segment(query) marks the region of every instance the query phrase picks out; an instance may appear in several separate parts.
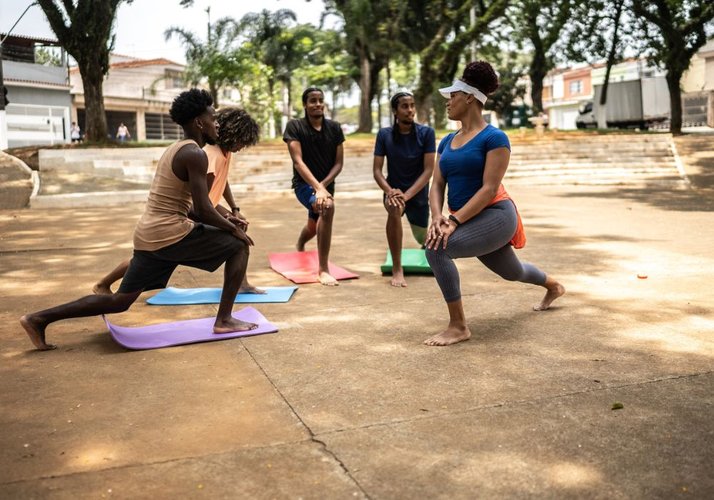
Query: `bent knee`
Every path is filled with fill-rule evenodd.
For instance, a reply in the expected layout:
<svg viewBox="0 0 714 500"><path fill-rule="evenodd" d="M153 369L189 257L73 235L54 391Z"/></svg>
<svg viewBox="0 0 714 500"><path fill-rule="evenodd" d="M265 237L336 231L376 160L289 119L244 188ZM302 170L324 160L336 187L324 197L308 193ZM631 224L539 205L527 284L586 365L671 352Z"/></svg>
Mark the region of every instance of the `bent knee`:
<svg viewBox="0 0 714 500"><path fill-rule="evenodd" d="M384 205L386 210L389 215L389 216L396 217L401 217L403 213L403 207L392 205L386 204L386 200Z"/></svg>
<svg viewBox="0 0 714 500"><path fill-rule="evenodd" d="M507 270L497 271L495 272L503 279L509 281L521 281L523 274L522 270L512 269Z"/></svg>
<svg viewBox="0 0 714 500"><path fill-rule="evenodd" d="M137 292L125 293L118 292L112 295L112 300L110 304L110 309L109 313L119 313L127 311L130 307L136 300L141 293L141 291Z"/></svg>

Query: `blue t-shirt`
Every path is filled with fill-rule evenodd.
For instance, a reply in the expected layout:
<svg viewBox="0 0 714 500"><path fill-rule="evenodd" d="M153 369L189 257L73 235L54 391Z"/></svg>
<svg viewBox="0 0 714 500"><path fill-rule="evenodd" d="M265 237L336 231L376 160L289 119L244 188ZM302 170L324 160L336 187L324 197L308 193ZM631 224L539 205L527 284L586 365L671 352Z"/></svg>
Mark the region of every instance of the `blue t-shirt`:
<svg viewBox="0 0 714 500"><path fill-rule="evenodd" d="M503 147L510 149L510 145L507 135L502 131L489 124L483 130L461 147L455 149L451 149L451 143L456 133L452 133L441 140L438 149L440 156L439 165L440 171L448 186L448 205L450 210L454 211L458 210L466 204L483 185L483 177L487 153L492 150Z"/></svg>
<svg viewBox="0 0 714 500"><path fill-rule="evenodd" d="M413 131L409 134L398 134L398 139L394 141L393 126L380 129L377 135L374 152L375 156L387 157L387 181L391 187L404 191L413 185L424 171L424 155L436 151L434 129L428 126L414 123ZM429 190L427 185L424 190Z"/></svg>

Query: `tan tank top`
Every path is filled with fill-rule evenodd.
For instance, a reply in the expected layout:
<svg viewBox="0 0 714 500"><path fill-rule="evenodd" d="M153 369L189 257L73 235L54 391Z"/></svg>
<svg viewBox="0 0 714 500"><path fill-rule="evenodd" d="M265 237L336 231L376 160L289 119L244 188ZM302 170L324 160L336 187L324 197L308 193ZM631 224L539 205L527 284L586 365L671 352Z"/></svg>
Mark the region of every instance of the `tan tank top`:
<svg viewBox="0 0 714 500"><path fill-rule="evenodd" d="M194 223L187 216L192 200L189 183L180 179L173 173L172 166L173 160L177 152L183 147L191 144L199 148L195 141L187 139L175 143L168 147L159 160L144 212L136 226L133 240L135 250L154 251L163 248L179 241L187 235L194 227Z"/></svg>

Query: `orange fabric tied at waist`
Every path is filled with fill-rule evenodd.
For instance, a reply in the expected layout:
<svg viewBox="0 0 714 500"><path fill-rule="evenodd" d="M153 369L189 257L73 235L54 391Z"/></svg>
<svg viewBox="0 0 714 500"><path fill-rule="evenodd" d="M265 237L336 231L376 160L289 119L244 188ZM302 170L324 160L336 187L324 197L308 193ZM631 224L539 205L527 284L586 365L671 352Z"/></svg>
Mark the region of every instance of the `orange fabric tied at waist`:
<svg viewBox="0 0 714 500"><path fill-rule="evenodd" d="M526 236L520 215L514 202L505 189L505 187L501 183L495 196L487 206L491 206L504 200L509 200L513 203L516 210L517 218L517 227L512 239L509 242L514 248L519 249L524 247L526 243ZM449 208L449 212L453 214L456 212Z"/></svg>
<svg viewBox="0 0 714 500"><path fill-rule="evenodd" d="M515 204L508 194L503 184L501 184L495 196L491 201L488 206L491 206L503 200L510 200L513 202L516 209L517 217L517 227L513 237L510 241L510 243L514 248L519 249L524 247L526 243L526 236L520 215Z"/></svg>

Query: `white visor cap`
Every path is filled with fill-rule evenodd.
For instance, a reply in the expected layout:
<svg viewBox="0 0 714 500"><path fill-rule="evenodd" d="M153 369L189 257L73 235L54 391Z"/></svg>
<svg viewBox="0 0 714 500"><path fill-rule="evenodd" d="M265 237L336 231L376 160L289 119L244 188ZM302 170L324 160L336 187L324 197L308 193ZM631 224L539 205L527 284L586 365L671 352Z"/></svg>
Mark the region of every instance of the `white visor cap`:
<svg viewBox="0 0 714 500"><path fill-rule="evenodd" d="M439 89L439 91L444 98L450 98L450 93L460 91L472 95L479 101L484 105L488 97L485 94L476 88L469 85L462 80L456 79L451 86Z"/></svg>

